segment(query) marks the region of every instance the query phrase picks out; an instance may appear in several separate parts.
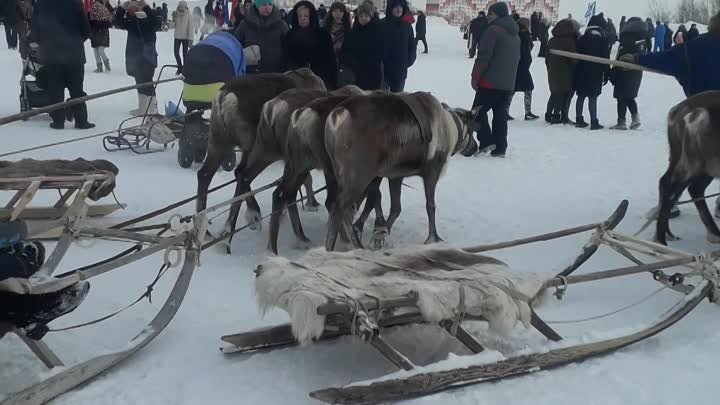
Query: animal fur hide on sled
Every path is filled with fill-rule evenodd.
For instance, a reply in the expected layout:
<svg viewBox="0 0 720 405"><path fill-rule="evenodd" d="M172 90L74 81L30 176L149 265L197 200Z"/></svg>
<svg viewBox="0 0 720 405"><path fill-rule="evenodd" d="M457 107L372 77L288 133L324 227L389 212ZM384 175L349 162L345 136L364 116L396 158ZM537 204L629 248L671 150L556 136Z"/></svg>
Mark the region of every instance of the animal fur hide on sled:
<svg viewBox="0 0 720 405"><path fill-rule="evenodd" d="M0 161L0 178L14 178L60 176L84 175L109 173L114 175L109 182L98 182L92 187L88 196L91 200L96 201L110 194L115 188L115 176L119 173L119 169L112 163L106 160L92 160L90 161L80 158L73 160L46 160L24 159L17 161Z"/></svg>
<svg viewBox="0 0 720 405"><path fill-rule="evenodd" d="M459 250L422 247L410 250L381 252L359 250L342 253L328 252L323 249L312 250L296 262L280 257L269 257L257 267L256 292L259 309L263 314L273 308L281 308L290 314L293 334L302 345L322 335L325 325L325 316L317 315L317 308L331 301L355 304L355 300L381 299L405 296L413 291L418 294L417 307L427 323L454 319L462 313L487 319L491 330L506 336L519 321L529 328L533 300L542 292L547 276L533 273L513 273L505 263L490 257L467 253Z"/></svg>

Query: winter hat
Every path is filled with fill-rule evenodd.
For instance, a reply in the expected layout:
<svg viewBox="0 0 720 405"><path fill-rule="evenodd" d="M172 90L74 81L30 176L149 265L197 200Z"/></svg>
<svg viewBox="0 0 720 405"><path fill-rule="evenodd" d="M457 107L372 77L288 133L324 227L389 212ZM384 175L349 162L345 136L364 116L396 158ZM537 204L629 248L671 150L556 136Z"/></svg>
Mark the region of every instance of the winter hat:
<svg viewBox="0 0 720 405"><path fill-rule="evenodd" d="M273 5L273 0L254 0L255 4L256 7L259 8L268 5Z"/></svg>
<svg viewBox="0 0 720 405"><path fill-rule="evenodd" d="M370 2L366 1L361 4L361 5L357 7L355 14L358 16L361 14L369 15L367 16L372 17L375 15L375 8L373 4Z"/></svg>
<svg viewBox="0 0 720 405"><path fill-rule="evenodd" d="M531 23L529 19L525 17L520 17L517 22L520 27L524 28L528 31L532 30L531 29Z"/></svg>
<svg viewBox="0 0 720 405"><path fill-rule="evenodd" d="M603 13L593 16L589 21L588 26L596 26L602 28L600 29L605 29L607 26L607 22L604 17Z"/></svg>
<svg viewBox="0 0 720 405"><path fill-rule="evenodd" d="M488 12L488 14L492 12L492 13L496 14L498 18L506 17L509 16L509 9L506 3L504 2L498 2L489 7Z"/></svg>

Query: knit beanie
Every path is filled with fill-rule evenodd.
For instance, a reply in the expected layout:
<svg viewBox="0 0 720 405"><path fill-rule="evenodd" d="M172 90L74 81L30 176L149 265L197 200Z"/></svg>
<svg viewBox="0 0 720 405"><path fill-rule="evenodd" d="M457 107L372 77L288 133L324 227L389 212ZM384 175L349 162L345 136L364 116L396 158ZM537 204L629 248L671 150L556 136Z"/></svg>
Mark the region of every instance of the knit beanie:
<svg viewBox="0 0 720 405"><path fill-rule="evenodd" d="M488 12L489 13L493 12L492 13L496 14L498 18L500 18L509 16L509 9L506 3L504 2L498 2L489 7Z"/></svg>
<svg viewBox="0 0 720 405"><path fill-rule="evenodd" d="M370 16L368 17L373 17L375 14L375 8L373 4L370 2L366 1L361 4L361 5L357 7L355 14L359 16L360 14L364 14Z"/></svg>
<svg viewBox="0 0 720 405"><path fill-rule="evenodd" d="M273 0L254 0L255 2L255 6L258 8L268 5L273 5Z"/></svg>
<svg viewBox="0 0 720 405"><path fill-rule="evenodd" d="M525 17L520 17L517 22L520 27L524 28L528 31L532 30L531 29L531 20Z"/></svg>

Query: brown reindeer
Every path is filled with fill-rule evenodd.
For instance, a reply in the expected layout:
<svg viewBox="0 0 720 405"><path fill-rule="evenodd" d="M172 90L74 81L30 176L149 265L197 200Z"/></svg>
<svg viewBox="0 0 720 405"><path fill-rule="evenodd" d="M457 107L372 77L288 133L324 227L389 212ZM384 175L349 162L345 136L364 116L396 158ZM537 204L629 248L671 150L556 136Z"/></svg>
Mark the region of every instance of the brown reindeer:
<svg viewBox="0 0 720 405"><path fill-rule="evenodd" d="M207 204L207 191L214 175L229 151L237 147L244 152L240 163L235 170L235 177L238 181L234 196L240 195L242 188L241 180L243 171L247 165L247 154L255 143L257 131L263 105L268 101L286 90L294 88L303 88L327 91L323 81L308 68L303 68L283 73L270 73L249 75L232 79L221 88L213 102L211 114L207 157L203 166L197 173L198 183L198 197L196 211L199 212L205 209ZM257 201L252 197L247 200L248 206L259 211ZM232 206L237 216L241 203Z"/></svg>
<svg viewBox="0 0 720 405"><path fill-rule="evenodd" d="M326 250L330 251L334 249L339 232L344 231L350 238L354 248L362 248L362 243L352 228L351 222L353 206L358 202L364 191L373 180L379 177L394 179L420 175L424 182L429 231L425 244L442 241L437 233L435 221L435 188L449 158L465 146L473 129L474 113L460 109L452 109L441 103L429 93L419 92L410 94L375 94L352 97L334 108L326 120L325 135L325 145L338 186L336 202L331 213L325 245Z"/></svg>
<svg viewBox="0 0 720 405"><path fill-rule="evenodd" d="M720 91L708 91L690 97L677 105L668 114L669 167L659 182L659 209L655 237L656 241L664 245L667 243L667 237L676 238L671 232L669 226L670 209L676 204L686 188L693 199L701 219L708 232L708 240L714 243L720 243L720 230L715 222L704 198L704 192L713 179L720 176Z"/></svg>

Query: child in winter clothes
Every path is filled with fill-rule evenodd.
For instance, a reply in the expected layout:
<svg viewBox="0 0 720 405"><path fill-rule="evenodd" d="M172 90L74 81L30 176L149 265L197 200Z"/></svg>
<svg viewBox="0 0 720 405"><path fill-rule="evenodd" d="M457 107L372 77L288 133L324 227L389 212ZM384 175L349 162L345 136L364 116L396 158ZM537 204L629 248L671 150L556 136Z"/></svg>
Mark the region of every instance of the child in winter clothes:
<svg viewBox="0 0 720 405"><path fill-rule="evenodd" d="M588 99L591 120L590 129L595 130L602 129L597 116L597 99L600 94L605 83L608 70L607 65L581 61L577 64L575 87L578 95L576 103L576 127L583 128L588 126L583 117L583 110L585 99ZM583 35L578 41L578 53L603 58L610 58L610 47L605 32L607 25L602 13L592 17Z"/></svg>
<svg viewBox="0 0 720 405"><path fill-rule="evenodd" d="M193 19L186 1L180 1L177 7L175 15L174 46L174 54L178 68L176 74L179 75L183 73L183 62L194 39L195 28L193 23ZM182 59L180 52L182 46Z"/></svg>
<svg viewBox="0 0 720 405"><path fill-rule="evenodd" d="M614 87L613 97L617 99L617 111L618 115L617 124L610 127L610 129L627 130L626 114L629 108L632 118L631 129L636 129L640 127L640 121L636 99L641 85L643 75L643 71L628 70L617 67L610 69L609 78ZM646 24L640 17L632 17L625 24L620 34L620 44L617 54L618 59L627 54L639 54L649 52L644 47L645 43L644 38L646 34Z"/></svg>
<svg viewBox="0 0 720 405"><path fill-rule="evenodd" d="M576 64L575 59L565 58L548 52L546 58L546 62L548 74L548 79L551 95L549 100L545 117L546 122L553 124L557 124L561 123L565 124L569 124L568 112L570 103L574 90L574 79ZM571 19L563 19L556 24L552 31L553 36L548 42L547 46L549 50L555 49L570 52L577 52L577 32L574 24Z"/></svg>
<svg viewBox="0 0 720 405"><path fill-rule="evenodd" d="M110 72L111 70L109 59L106 55L105 50L110 44L110 36L109 29L112 25L113 17L109 9L104 3L105 0L95 0L95 1L89 13L90 34L91 46L93 48L97 69L93 72L98 73L103 72L103 64L106 71Z"/></svg>

